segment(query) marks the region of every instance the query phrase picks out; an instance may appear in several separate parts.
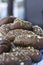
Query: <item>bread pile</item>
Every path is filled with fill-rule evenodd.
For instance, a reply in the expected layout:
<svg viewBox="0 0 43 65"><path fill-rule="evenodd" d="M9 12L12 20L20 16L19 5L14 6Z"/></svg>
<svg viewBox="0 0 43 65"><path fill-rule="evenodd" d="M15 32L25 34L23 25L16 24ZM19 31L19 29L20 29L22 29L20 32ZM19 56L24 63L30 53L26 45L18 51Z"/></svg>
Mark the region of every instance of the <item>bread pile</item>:
<svg viewBox="0 0 43 65"><path fill-rule="evenodd" d="M37 25L33 26L31 22L25 21L21 19L11 16L4 18L0 20L0 65L31 65L33 61L34 62L39 62L41 59L41 54L40 50L42 50L43 48L43 29Z"/></svg>

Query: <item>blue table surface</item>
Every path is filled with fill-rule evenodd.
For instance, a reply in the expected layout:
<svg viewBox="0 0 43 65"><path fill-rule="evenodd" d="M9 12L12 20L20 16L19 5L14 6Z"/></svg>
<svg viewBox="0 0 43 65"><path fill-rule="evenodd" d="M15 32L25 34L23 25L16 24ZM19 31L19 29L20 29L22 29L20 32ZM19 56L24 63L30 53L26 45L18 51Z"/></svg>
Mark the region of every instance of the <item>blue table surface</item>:
<svg viewBox="0 0 43 65"><path fill-rule="evenodd" d="M42 60L40 62L32 64L33 65L43 65L43 53L42 55ZM43 50L41 50L42 54L43 52Z"/></svg>

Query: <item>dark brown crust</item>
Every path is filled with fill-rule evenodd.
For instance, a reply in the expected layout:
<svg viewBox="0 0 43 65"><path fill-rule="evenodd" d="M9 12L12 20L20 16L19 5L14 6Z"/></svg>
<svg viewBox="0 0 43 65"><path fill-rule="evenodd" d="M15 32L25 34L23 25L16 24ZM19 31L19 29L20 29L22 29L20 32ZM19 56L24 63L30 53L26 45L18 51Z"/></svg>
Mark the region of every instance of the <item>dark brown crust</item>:
<svg viewBox="0 0 43 65"><path fill-rule="evenodd" d="M4 18L0 20L0 25L6 24L9 23L13 23L13 22L15 18L16 17L10 16L5 18Z"/></svg>
<svg viewBox="0 0 43 65"><path fill-rule="evenodd" d="M10 41L6 40L7 39L4 39L0 40L0 54L4 52L9 52L11 49L11 45Z"/></svg>

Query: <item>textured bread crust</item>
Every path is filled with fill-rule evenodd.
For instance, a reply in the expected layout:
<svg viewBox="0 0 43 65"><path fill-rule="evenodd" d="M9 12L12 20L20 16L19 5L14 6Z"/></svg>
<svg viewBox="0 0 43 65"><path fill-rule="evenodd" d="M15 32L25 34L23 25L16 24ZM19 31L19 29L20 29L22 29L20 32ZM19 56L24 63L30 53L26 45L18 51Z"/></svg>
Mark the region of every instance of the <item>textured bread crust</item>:
<svg viewBox="0 0 43 65"><path fill-rule="evenodd" d="M33 27L33 32L38 35L43 36L43 29L37 25L36 25L34 26Z"/></svg>
<svg viewBox="0 0 43 65"><path fill-rule="evenodd" d="M6 24L9 23L13 23L13 22L16 18L12 16L9 16L0 20L0 25Z"/></svg>
<svg viewBox="0 0 43 65"><path fill-rule="evenodd" d="M17 17L14 21L14 22L10 28L13 29L21 29L32 30L32 23L27 21L22 20L18 18Z"/></svg>
<svg viewBox="0 0 43 65"><path fill-rule="evenodd" d="M10 30L10 24L4 24L0 26L0 34L1 32L4 37Z"/></svg>
<svg viewBox="0 0 43 65"><path fill-rule="evenodd" d="M43 37L37 36L39 35L35 35L25 34L27 35L21 34L23 35L16 36L14 40L14 43L17 47L17 45L20 46L34 46L32 47L36 48L40 50L43 49Z"/></svg>
<svg viewBox="0 0 43 65"><path fill-rule="evenodd" d="M26 35L27 34L33 35L36 34L31 31L21 29L17 29L15 30L9 31L7 35L6 34L5 38L10 40L14 40L15 37L20 35L24 35L22 34Z"/></svg>
<svg viewBox="0 0 43 65"><path fill-rule="evenodd" d="M12 49L15 53L16 50L17 53L17 51L22 53L27 56L29 56L32 60L33 62L37 62L41 60L41 52L40 54L39 50L33 49L35 48L28 46L30 47L16 47Z"/></svg>
<svg viewBox="0 0 43 65"><path fill-rule="evenodd" d="M0 65L31 65L31 58L30 57L25 55L25 54L22 53L17 51L17 52L4 53L0 55Z"/></svg>
<svg viewBox="0 0 43 65"><path fill-rule="evenodd" d="M9 52L11 49L11 45L10 41L9 41L5 39L1 39L0 42L0 54L4 52Z"/></svg>

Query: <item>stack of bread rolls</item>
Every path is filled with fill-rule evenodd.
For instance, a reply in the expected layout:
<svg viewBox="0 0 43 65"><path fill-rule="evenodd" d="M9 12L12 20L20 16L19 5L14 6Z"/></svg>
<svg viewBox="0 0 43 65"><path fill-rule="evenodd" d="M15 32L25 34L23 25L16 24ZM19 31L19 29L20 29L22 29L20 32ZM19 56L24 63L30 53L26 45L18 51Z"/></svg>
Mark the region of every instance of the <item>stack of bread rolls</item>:
<svg viewBox="0 0 43 65"><path fill-rule="evenodd" d="M22 19L14 17L15 16L11 16L4 18L0 20L0 65L31 65L33 61L34 62L39 62L41 59L41 55L42 55L40 51L41 50L43 49L43 29L37 25L33 26L31 22L22 20Z"/></svg>

